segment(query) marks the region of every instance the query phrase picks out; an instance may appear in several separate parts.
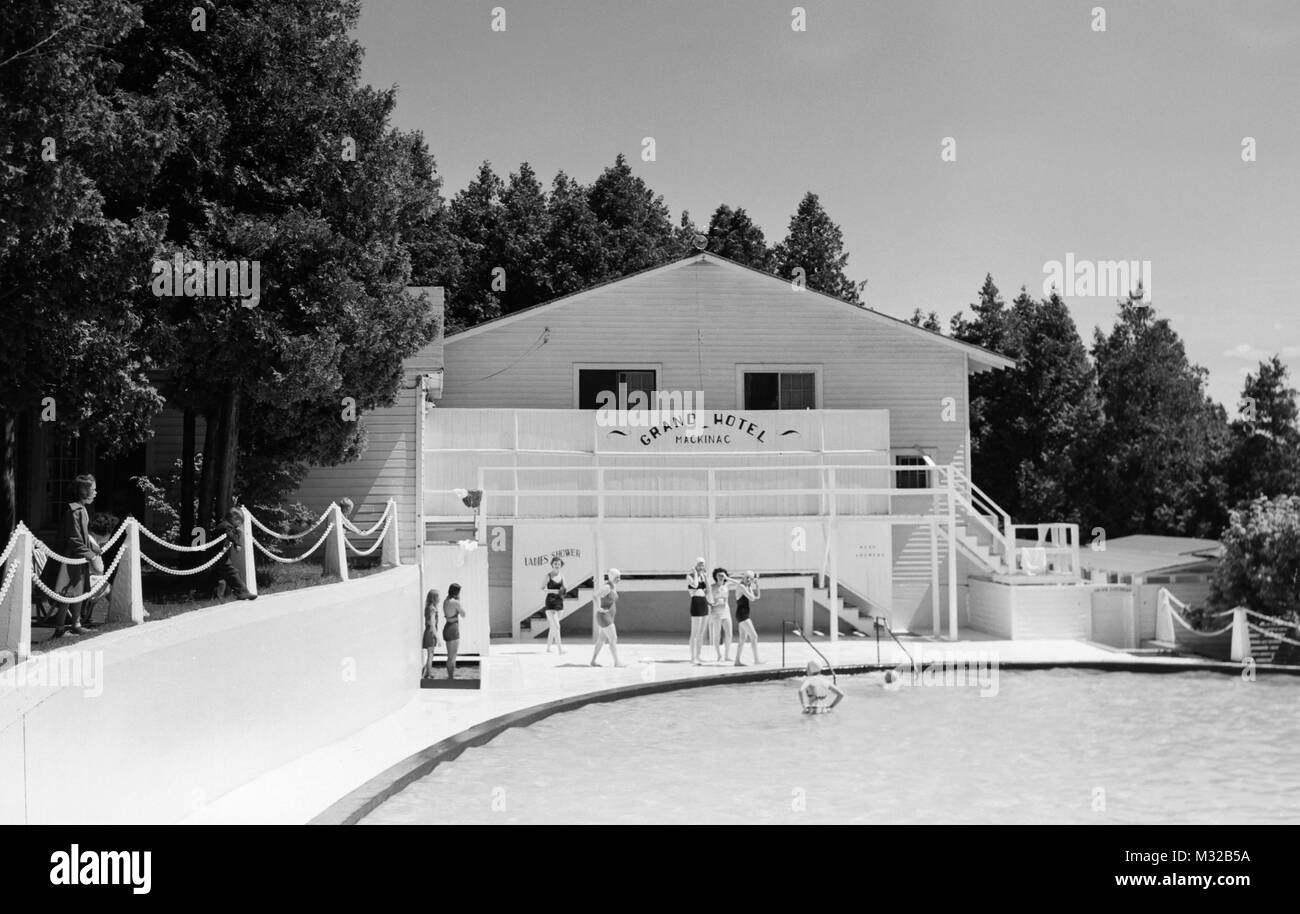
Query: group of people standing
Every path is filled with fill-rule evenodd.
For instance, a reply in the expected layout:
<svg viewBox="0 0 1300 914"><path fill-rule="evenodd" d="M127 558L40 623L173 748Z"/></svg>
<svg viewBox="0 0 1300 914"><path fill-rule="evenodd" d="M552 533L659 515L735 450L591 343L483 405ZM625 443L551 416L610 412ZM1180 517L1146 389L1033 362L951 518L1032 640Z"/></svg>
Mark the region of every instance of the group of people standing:
<svg viewBox="0 0 1300 914"><path fill-rule="evenodd" d="M716 568L709 575L706 560L700 557L685 578L690 600L690 648L692 665L702 665L701 654L706 631L716 652L718 662L730 662L733 637L733 621L729 595L736 593L736 666L744 666L742 655L745 644L750 643L755 664L762 663L758 654L758 636L751 617L752 603L760 598L759 576L751 570L738 577L732 576L723 568ZM596 597L597 601L595 643L591 664L596 665L603 646L607 644L616 665L622 666L618 659L616 624L618 589L621 573L612 567L601 578ZM555 555L541 585L545 598L544 608L548 621L546 650L565 654L561 639L560 618L565 594L569 588L563 574L564 560Z"/></svg>
<svg viewBox="0 0 1300 914"><path fill-rule="evenodd" d="M460 601L461 586L458 582L449 586L446 600L440 607L441 593L436 589L430 589L427 594L424 609L424 631L422 643L424 658L422 678L432 679L434 655L440 640L445 646L447 655L446 668L449 679L456 679L456 666L460 636L459 624L465 613Z"/></svg>
<svg viewBox="0 0 1300 914"><path fill-rule="evenodd" d="M692 665L700 665L706 625L710 641L717 653L717 662L730 662L733 629L729 595L733 590L737 593L735 618L738 636L735 665L743 667L742 657L744 645L748 642L752 647L755 664L760 664L757 633L751 617L752 603L760 598L758 574L748 570L740 577L731 576L725 568L714 568L711 574L706 574L707 562L700 556L686 577L686 587L690 597L690 648Z"/></svg>

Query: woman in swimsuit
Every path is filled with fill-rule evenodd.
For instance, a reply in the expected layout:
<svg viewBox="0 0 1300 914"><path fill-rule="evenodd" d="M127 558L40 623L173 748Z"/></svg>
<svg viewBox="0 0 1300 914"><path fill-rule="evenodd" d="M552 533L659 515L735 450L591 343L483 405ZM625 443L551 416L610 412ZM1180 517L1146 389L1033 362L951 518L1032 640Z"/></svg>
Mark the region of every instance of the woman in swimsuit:
<svg viewBox="0 0 1300 914"><path fill-rule="evenodd" d="M754 622L750 619L751 603L759 598L760 592L757 575L752 571L747 571L736 585L738 593L736 605L736 618L738 629L738 637L736 665L743 666L741 658L744 644L748 642L752 645L755 664L761 664L758 654L758 640Z"/></svg>
<svg viewBox="0 0 1300 914"><path fill-rule="evenodd" d="M422 678L428 679L432 678L433 655L437 645L437 631L434 618L437 612L440 595L439 591L435 589L430 589L427 594L424 610L424 621L425 625L422 644L424 657L424 664L422 672Z"/></svg>
<svg viewBox="0 0 1300 914"><path fill-rule="evenodd" d="M548 622L547 643L546 649L549 654L553 643L561 655L565 653L561 643L559 614L563 607L563 597L567 588L561 570L565 564L558 555L551 559L551 569L546 575L542 586L546 592L545 609Z"/></svg>
<svg viewBox="0 0 1300 914"><path fill-rule="evenodd" d="M448 678L454 680L459 639L459 622L466 615L459 601L461 585L454 583L448 588L448 596L443 605L442 612L444 620L443 633L443 639L446 643L448 657L447 662Z"/></svg>
<svg viewBox="0 0 1300 914"><path fill-rule="evenodd" d="M709 620L710 635L719 662L730 661L730 650L732 639L732 622L729 601L729 592L733 582L725 569L715 568L712 575L713 581L709 589L709 601L711 609ZM719 639L720 629L725 640Z"/></svg>
<svg viewBox="0 0 1300 914"><path fill-rule="evenodd" d="M801 682L799 688L799 696L803 713L808 714L820 714L829 713L844 697L844 693L834 682L828 682L821 674L821 668L814 660L807 664L805 677ZM835 696L827 705L831 695Z"/></svg>
<svg viewBox="0 0 1300 914"><path fill-rule="evenodd" d="M686 576L686 584L690 599L690 619L691 623L690 646L691 661L693 665L700 665L700 650L706 622L709 615L709 604L706 596L708 585L705 559L701 557L696 559L694 567Z"/></svg>
<svg viewBox="0 0 1300 914"><path fill-rule="evenodd" d="M619 660L617 652L617 635L615 625L618 598L617 585L621 576L619 570L611 567L607 575L607 579L598 592L599 607L596 616L597 628L591 666L599 666L597 659L603 645L608 642L615 667L625 666Z"/></svg>

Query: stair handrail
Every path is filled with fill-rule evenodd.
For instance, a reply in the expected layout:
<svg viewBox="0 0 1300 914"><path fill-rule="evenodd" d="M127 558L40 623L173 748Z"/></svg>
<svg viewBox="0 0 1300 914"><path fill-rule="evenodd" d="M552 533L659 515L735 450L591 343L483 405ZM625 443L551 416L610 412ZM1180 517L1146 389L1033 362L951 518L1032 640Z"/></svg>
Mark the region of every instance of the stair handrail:
<svg viewBox="0 0 1300 914"><path fill-rule="evenodd" d="M911 654L893 632L885 617L872 617L873 624L877 631L883 627L893 640L908 658L909 662L909 670L914 682L917 670L917 665Z"/></svg>
<svg viewBox="0 0 1300 914"><path fill-rule="evenodd" d="M1014 539L1011 533L1012 525L1010 515L980 488L955 464L940 465L923 452L922 459L929 466L946 475L947 487L957 505L963 506L970 517L975 519L992 534L994 544L1000 544L1009 570L1014 571ZM986 510L990 509L997 522L990 523L986 514L979 509L976 499L983 502ZM972 494L969 500L961 491L964 486Z"/></svg>
<svg viewBox="0 0 1300 914"><path fill-rule="evenodd" d="M800 637L822 660L831 672L833 682L837 683L837 675L832 664L825 656L804 634L801 628L796 623L782 619L782 627L783 639L785 628L788 626L792 632ZM832 621L838 625L838 619Z"/></svg>

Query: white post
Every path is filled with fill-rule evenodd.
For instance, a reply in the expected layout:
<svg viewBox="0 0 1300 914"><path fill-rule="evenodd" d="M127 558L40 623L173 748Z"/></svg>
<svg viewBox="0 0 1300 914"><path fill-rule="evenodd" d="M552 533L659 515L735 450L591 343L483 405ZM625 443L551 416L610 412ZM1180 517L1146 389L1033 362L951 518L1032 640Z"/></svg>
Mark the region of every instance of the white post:
<svg viewBox="0 0 1300 914"><path fill-rule="evenodd" d="M948 605L949 613L948 638L954 641L958 639L957 565L957 542L956 495L952 471L947 474L948 480L948 533L949 537L948 560Z"/></svg>
<svg viewBox="0 0 1300 914"><path fill-rule="evenodd" d="M241 544L237 547L232 544L232 558L248 592L254 595L258 593L256 579L254 537L251 515L248 508L244 507L241 511Z"/></svg>
<svg viewBox="0 0 1300 914"><path fill-rule="evenodd" d="M938 550L937 515L938 505L936 497L933 501L929 527L931 547L931 589L932 631L937 637L942 628L940 601L939 554Z"/></svg>
<svg viewBox="0 0 1300 914"><path fill-rule="evenodd" d="M108 622L129 622L141 625L145 619L142 594L139 534L139 522L131 516L124 521L127 527L121 548L126 551L118 565L114 580L110 582L111 590L107 618Z"/></svg>
<svg viewBox="0 0 1300 914"><path fill-rule="evenodd" d="M830 580L829 584L830 640L833 644L838 641L838 629L840 622L838 606L838 539L836 527L837 490L835 468L833 465L829 470L830 498L830 514L829 541L830 545L828 565Z"/></svg>
<svg viewBox="0 0 1300 914"><path fill-rule="evenodd" d="M391 514L384 537L381 559L381 563L386 566L400 564L398 508L396 500L390 498L388 502L388 510Z"/></svg>
<svg viewBox="0 0 1300 914"><path fill-rule="evenodd" d="M1166 590L1162 588L1157 594L1156 623L1156 640L1171 644L1175 643L1175 639L1172 615L1173 610Z"/></svg>
<svg viewBox="0 0 1300 914"><path fill-rule="evenodd" d="M593 554L595 565L595 570L593 576L593 588L591 618L593 645L598 631L597 613L599 606L599 593L601 585L605 558L603 547L603 527L605 472L604 467L597 467L596 519Z"/></svg>
<svg viewBox="0 0 1300 914"><path fill-rule="evenodd" d="M19 522L12 534L14 540L9 558L0 571L0 586L8 579L9 587L0 603L0 625L4 626L3 650L8 654L12 654L14 663L21 663L30 657L31 635L31 602L33 567L32 552L33 536L23 523Z"/></svg>
<svg viewBox="0 0 1300 914"><path fill-rule="evenodd" d="M330 516L332 527L323 545L324 552L323 557L324 574L329 575L336 575L343 581L348 581L345 540L341 509L335 502L330 507Z"/></svg>
<svg viewBox="0 0 1300 914"><path fill-rule="evenodd" d="M1232 636L1230 654L1230 659L1234 661L1242 661L1252 657L1252 651L1248 624L1247 611L1243 606L1232 609Z"/></svg>

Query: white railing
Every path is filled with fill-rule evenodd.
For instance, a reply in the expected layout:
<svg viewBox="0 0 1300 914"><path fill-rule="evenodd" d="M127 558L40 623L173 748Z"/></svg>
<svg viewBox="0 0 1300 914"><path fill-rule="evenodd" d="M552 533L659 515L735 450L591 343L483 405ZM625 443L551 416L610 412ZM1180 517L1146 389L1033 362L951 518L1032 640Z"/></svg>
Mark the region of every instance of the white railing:
<svg viewBox="0 0 1300 914"><path fill-rule="evenodd" d="M173 543L154 534L133 517L127 517L120 528L99 547L105 552L122 539L115 557L103 573L91 573L87 592L73 596L58 593L41 580L40 573L45 563L53 561L70 566L86 566L91 560L60 555L40 540L20 521L0 559L4 574L0 578L0 628L4 633L4 648L22 661L31 654L31 603L34 590L58 604L74 606L109 595L108 621L140 624L147 618L141 589L142 565L169 576L192 576L207 571L231 553L248 591L257 593L254 552L258 551L277 563L299 563L323 547L324 573L348 581L347 552L362 558L382 549L381 564L400 565L396 501L390 498L377 522L365 531L343 516L338 504L332 504L311 527L297 534L281 534L270 529L246 509L242 511L242 530L238 543L224 535L190 546ZM311 547L291 557L276 554L254 536L254 528L278 541L299 541L324 524L325 530ZM160 549L175 553L213 553L194 567L176 568L149 556L141 548L141 536ZM363 549L346 539L346 532L361 538L376 537L370 546Z"/></svg>

